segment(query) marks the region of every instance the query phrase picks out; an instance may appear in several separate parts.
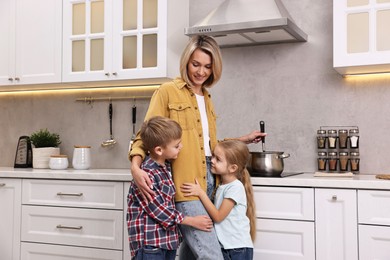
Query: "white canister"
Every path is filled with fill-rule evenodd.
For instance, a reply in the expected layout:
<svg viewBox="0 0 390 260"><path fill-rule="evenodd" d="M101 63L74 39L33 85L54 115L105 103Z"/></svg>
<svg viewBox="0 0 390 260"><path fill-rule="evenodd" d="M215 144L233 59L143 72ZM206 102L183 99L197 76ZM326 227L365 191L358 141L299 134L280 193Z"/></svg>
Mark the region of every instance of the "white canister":
<svg viewBox="0 0 390 260"><path fill-rule="evenodd" d="M67 169L68 167L68 159L67 155L53 155L50 157L49 164L50 169L59 170Z"/></svg>
<svg viewBox="0 0 390 260"><path fill-rule="evenodd" d="M90 150L91 146L76 146L75 144L74 148L72 164L74 169L81 170L85 170L90 168L91 164L91 159Z"/></svg>

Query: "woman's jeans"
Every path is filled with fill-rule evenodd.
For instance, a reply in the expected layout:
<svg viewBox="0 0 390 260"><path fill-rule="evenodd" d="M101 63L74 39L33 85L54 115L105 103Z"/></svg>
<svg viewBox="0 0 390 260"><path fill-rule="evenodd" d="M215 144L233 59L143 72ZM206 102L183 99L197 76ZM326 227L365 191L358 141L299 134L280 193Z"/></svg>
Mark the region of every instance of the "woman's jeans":
<svg viewBox="0 0 390 260"><path fill-rule="evenodd" d="M253 248L237 248L235 249L226 249L228 250L222 249L224 260L252 260L253 258Z"/></svg>
<svg viewBox="0 0 390 260"><path fill-rule="evenodd" d="M179 254L181 260L190 260L194 259L211 260L222 260L223 258L222 254L221 247L217 238L216 233L214 228L209 232L202 231L189 226L183 225L179 225L180 229L184 238L184 240L180 247ZM185 216L189 216L208 215L208 214L200 200L193 201L189 201L181 202L176 203L176 208ZM212 194L214 190L214 179L210 171L211 167L211 157L206 157L208 174L207 180L208 186L208 194Z"/></svg>

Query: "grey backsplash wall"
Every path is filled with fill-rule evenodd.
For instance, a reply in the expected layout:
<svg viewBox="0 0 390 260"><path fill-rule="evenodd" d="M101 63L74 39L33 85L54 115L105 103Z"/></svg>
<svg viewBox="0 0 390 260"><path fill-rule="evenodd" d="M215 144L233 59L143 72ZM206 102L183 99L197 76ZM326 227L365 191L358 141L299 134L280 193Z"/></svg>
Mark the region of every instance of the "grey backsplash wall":
<svg viewBox="0 0 390 260"><path fill-rule="evenodd" d="M285 159L285 171L315 171L317 154L315 138L317 129L321 126L332 125L359 126L360 140L361 172L370 174L390 172L390 162L388 158L390 121L387 111L390 111L390 79L352 80L343 79L332 67L332 1L282 0L295 21L309 36L309 42L222 49L224 68L222 80L211 91L218 115L218 138L239 136L259 127L259 120L265 120L268 136L266 140L266 149L286 152L291 154L291 158ZM2 123L0 129L0 166L13 166L16 147L19 136L28 135L42 127L60 133L62 140L61 153L66 154L71 158L74 144L92 146L92 168L128 168L127 151L131 133L131 108L133 101L114 101L113 131L118 143L113 149L100 148L100 143L109 137L108 118L108 102L95 102L92 107L81 102L76 102L75 98L89 96L88 92L75 94L15 95L0 96L0 119ZM223 1L190 0L190 24L194 23ZM137 100L138 118L143 119L148 106L148 100ZM250 145L250 151L260 151L260 145ZM137 122L137 130L141 121Z"/></svg>

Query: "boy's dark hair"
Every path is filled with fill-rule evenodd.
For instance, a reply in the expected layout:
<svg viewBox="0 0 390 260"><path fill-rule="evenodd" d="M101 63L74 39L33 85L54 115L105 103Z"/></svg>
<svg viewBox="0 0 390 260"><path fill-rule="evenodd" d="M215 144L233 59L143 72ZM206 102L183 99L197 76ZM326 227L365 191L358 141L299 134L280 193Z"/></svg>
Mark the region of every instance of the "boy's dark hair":
<svg viewBox="0 0 390 260"><path fill-rule="evenodd" d="M171 119L159 116L155 116L144 122L141 128L140 133L141 138L145 149L150 152L157 146L165 147L170 142L174 140L180 139L182 134L182 129L179 124L175 121Z"/></svg>

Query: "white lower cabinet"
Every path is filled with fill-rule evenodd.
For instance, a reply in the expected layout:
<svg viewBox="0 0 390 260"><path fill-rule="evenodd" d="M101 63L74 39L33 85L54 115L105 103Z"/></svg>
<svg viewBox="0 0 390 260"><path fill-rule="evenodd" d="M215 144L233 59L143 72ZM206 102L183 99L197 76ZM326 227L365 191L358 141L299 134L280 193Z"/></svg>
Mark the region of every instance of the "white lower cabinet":
<svg viewBox="0 0 390 260"><path fill-rule="evenodd" d="M295 221L271 219L264 219L258 218L256 227L257 225L256 239L254 245L254 259L297 260L313 260L315 255L314 234L314 222L302 221Z"/></svg>
<svg viewBox="0 0 390 260"><path fill-rule="evenodd" d="M123 220L121 211L89 209L81 209L54 207L31 206L23 205L22 210L22 241L48 243L68 245L92 247L111 249L122 250L122 234Z"/></svg>
<svg viewBox="0 0 390 260"><path fill-rule="evenodd" d="M0 259L9 260L20 259L20 226L21 204L21 179L0 179L0 253Z"/></svg>
<svg viewBox="0 0 390 260"><path fill-rule="evenodd" d="M359 220L359 260L369 260L373 259L378 260L386 260L390 259L390 191L386 190L359 190L358 193L359 208L358 212Z"/></svg>
<svg viewBox="0 0 390 260"><path fill-rule="evenodd" d="M126 223L126 217L125 189L129 186L121 182L97 181L23 179L23 186L21 224L21 260L57 260L72 259L120 260L129 259L127 240Z"/></svg>
<svg viewBox="0 0 390 260"><path fill-rule="evenodd" d="M315 217L316 229L316 260L354 260L358 259L358 242L357 209L357 191L353 189L327 189L315 188Z"/></svg>
<svg viewBox="0 0 390 260"><path fill-rule="evenodd" d="M80 247L76 247L53 245L47 244L29 243L23 242L21 246L21 259L36 260L101 260L122 260L122 252L113 250L95 249Z"/></svg>
<svg viewBox="0 0 390 260"><path fill-rule="evenodd" d="M311 260L315 259L314 220L314 195L313 188L295 188L275 187L253 186L256 206L257 223L256 239L254 245L254 259L281 260Z"/></svg>

